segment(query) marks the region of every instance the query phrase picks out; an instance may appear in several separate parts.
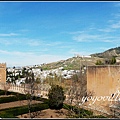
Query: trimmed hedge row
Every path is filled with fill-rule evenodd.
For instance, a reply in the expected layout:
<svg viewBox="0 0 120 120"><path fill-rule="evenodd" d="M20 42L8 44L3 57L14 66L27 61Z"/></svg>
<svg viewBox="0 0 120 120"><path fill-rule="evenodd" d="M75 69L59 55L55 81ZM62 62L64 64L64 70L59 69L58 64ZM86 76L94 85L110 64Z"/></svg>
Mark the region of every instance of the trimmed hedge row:
<svg viewBox="0 0 120 120"><path fill-rule="evenodd" d="M25 95L20 93L7 91L7 95L21 95L25 96ZM48 102L48 99L39 97L34 96L34 99L37 99L41 101ZM4 90L0 90L0 95L5 95L5 91Z"/></svg>
<svg viewBox="0 0 120 120"><path fill-rule="evenodd" d="M7 91L7 95L16 95L18 93ZM0 90L0 95L5 95L5 91L4 90Z"/></svg>
<svg viewBox="0 0 120 120"><path fill-rule="evenodd" d="M0 103L5 103L12 102L20 100L26 100L26 96L21 94L18 94L18 95L6 97L1 97L0 99Z"/></svg>
<svg viewBox="0 0 120 120"><path fill-rule="evenodd" d="M8 91L7 94L8 95L13 95L17 96L18 100L22 100L26 99L26 97L25 99L26 95L20 93L12 92ZM48 99L34 96L33 99L33 100L37 100L42 101L45 103L48 103ZM5 91L4 90L0 90L0 95L5 95ZM9 97L2 97L2 98L6 98L5 99ZM14 96L9 96L12 97ZM12 102L11 100L10 102ZM2 103L1 101L0 103ZM13 97L13 99L14 99L14 98ZM4 103L4 102L3 101L3 103ZM0 99L1 99L1 98L0 98Z"/></svg>
<svg viewBox="0 0 120 120"><path fill-rule="evenodd" d="M27 105L20 107L8 108L0 111L0 117L3 118L18 118L16 116L23 114L28 113L28 106ZM39 104L32 105L31 108L31 112L40 111L41 110L48 109L49 108L48 104L42 103L37 103Z"/></svg>
<svg viewBox="0 0 120 120"><path fill-rule="evenodd" d="M8 108L2 109L0 111L0 117L3 118L17 118L16 116L30 112L28 110L28 105L24 105L26 106L21 106L12 108ZM15 96L1 97L0 99L0 103L5 103L17 101L22 100L26 100L26 95L18 93L12 92L7 91L7 95L13 95ZM38 103L34 105L31 106L31 112L39 111L42 110L47 109L49 108L48 103L48 99L37 97L35 97L34 95L33 100L36 100L44 102L45 103ZM5 91L4 90L0 90L0 95L5 95Z"/></svg>
<svg viewBox="0 0 120 120"><path fill-rule="evenodd" d="M36 100L41 101L47 104L49 103L49 100L45 98L37 97L36 96Z"/></svg>
<svg viewBox="0 0 120 120"><path fill-rule="evenodd" d="M14 96L5 97L1 97L0 99L0 103L5 103L17 101L22 100L27 100L26 95L22 94L18 94ZM36 97L34 95L33 100L41 101L47 104L48 104L49 100L48 102L48 99Z"/></svg>

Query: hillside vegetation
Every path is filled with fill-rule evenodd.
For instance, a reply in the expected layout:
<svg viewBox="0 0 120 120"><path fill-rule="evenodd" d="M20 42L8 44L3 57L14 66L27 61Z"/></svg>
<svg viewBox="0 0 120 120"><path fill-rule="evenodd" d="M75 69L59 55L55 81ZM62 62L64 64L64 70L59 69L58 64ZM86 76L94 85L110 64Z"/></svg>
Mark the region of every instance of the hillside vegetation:
<svg viewBox="0 0 120 120"><path fill-rule="evenodd" d="M105 58L109 58L114 57L112 56L119 57L120 55L120 47L115 47L117 48L112 48L105 51L101 53L99 53L91 54L92 57L98 57Z"/></svg>
<svg viewBox="0 0 120 120"><path fill-rule="evenodd" d="M80 66L95 65L97 64L95 63L99 60L103 62L107 59L112 59L112 57L114 57L119 58L120 56L120 47L115 47L117 48L112 48L100 53L91 54L89 58L87 57L78 57L78 56L70 58L66 60L63 60L55 62L42 65L42 69L44 70L55 69L61 67L63 67L63 69L69 70L73 69L76 70L80 69ZM105 62L104 64L106 64Z"/></svg>
<svg viewBox="0 0 120 120"><path fill-rule="evenodd" d="M93 57L89 58L85 57L84 58L80 57L74 57L70 58L66 60L61 60L59 61L46 64L41 64L43 65L37 67L40 67L44 70L56 69L61 67L62 69L67 70L79 70L80 68L80 66L92 65L96 65L95 64L97 58L91 58Z"/></svg>

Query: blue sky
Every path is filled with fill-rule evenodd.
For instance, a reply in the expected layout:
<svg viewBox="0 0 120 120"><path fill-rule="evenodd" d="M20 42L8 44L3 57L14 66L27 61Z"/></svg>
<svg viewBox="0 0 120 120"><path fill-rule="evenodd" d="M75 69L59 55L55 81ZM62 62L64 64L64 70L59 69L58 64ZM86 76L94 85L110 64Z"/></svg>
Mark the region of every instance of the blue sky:
<svg viewBox="0 0 120 120"><path fill-rule="evenodd" d="M24 2L0 2L0 61L1 63L5 63L9 66L16 66L35 65L39 64L52 62L60 60L64 60L74 56L75 54L84 55L89 55L93 53L97 53L105 51L105 50L119 46L120 40L120 2Z"/></svg>

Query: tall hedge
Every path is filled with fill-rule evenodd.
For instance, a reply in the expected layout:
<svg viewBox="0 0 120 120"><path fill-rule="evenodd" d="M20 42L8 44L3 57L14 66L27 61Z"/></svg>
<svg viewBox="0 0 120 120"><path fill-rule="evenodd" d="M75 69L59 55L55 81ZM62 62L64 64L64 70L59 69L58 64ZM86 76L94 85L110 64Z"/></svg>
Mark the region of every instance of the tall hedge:
<svg viewBox="0 0 120 120"><path fill-rule="evenodd" d="M58 85L52 85L50 90L49 91L48 95L49 105L50 109L61 109L63 107L63 103L65 99L64 92L62 87Z"/></svg>

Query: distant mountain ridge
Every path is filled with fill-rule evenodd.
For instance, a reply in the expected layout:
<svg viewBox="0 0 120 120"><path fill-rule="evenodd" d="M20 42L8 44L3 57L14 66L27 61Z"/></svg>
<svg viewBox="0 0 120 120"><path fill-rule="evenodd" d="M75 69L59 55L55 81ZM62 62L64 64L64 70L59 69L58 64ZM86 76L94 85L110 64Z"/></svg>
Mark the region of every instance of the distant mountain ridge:
<svg viewBox="0 0 120 120"><path fill-rule="evenodd" d="M96 65L96 61L99 60L104 61L107 57L108 59L114 56L118 57L119 59L120 57L120 47L115 47L117 48L112 48L100 53L91 54L90 56L92 57L79 56L75 56L71 58L69 58L65 60L61 60L54 62L49 63L45 63L37 65L31 65L31 67L36 68L42 68L43 70L47 70L56 69L61 67L66 70L74 70L72 69L76 70L75 69L79 70L80 68L80 66L92 65Z"/></svg>
<svg viewBox="0 0 120 120"><path fill-rule="evenodd" d="M105 58L109 58L114 56L119 57L120 55L120 47L115 47L117 48L112 48L105 51L101 53L99 53L91 54L92 57L98 57Z"/></svg>
<svg viewBox="0 0 120 120"><path fill-rule="evenodd" d="M64 69L68 70L72 69L70 70L75 69L73 70L78 69L79 71L80 67L80 66L85 65L85 66L88 65L95 65L97 60L99 60L103 61L107 58L108 59L114 56L119 57L120 57L120 47L115 47L117 48L112 48L100 53L91 54L90 56L92 57L88 57L76 56L71 58L65 59L67 60L62 60L54 62L44 64L41 66L37 66L40 67L44 70L47 70L56 69L60 67L62 67Z"/></svg>

